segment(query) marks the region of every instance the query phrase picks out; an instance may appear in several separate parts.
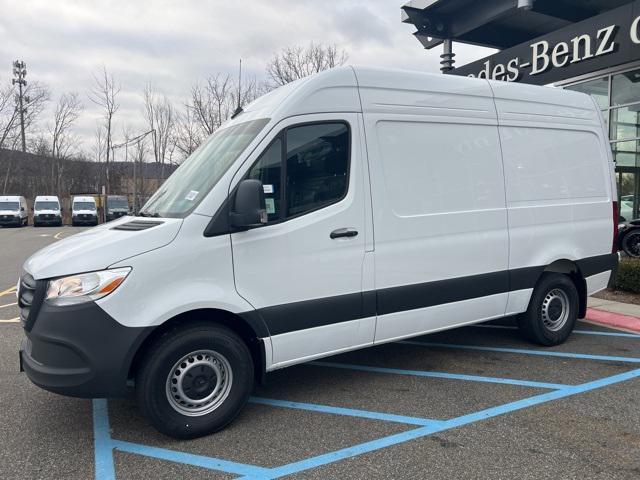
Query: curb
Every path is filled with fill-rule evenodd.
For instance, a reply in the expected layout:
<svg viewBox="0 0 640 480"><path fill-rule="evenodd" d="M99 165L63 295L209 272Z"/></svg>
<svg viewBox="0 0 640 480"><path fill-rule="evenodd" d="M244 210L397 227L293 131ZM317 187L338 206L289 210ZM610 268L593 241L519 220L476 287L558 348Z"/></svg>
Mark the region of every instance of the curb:
<svg viewBox="0 0 640 480"><path fill-rule="evenodd" d="M640 333L640 318L605 311L592 308L588 308L586 314L585 320L600 325L612 328L615 328L635 333Z"/></svg>

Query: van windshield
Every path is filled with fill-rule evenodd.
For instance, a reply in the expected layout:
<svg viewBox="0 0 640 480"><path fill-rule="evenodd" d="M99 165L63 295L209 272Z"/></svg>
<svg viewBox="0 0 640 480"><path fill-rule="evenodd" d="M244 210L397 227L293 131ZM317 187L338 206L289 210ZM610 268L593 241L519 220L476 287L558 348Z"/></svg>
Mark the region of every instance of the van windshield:
<svg viewBox="0 0 640 480"><path fill-rule="evenodd" d="M19 202L9 202L3 201L5 202L0 202L0 210L6 210L15 211L19 210Z"/></svg>
<svg viewBox="0 0 640 480"><path fill-rule="evenodd" d="M111 208L128 209L128 203L127 199L122 199L114 198L116 199L109 198L107 199L108 207Z"/></svg>
<svg viewBox="0 0 640 480"><path fill-rule="evenodd" d="M58 210L59 206L57 202L51 201L40 201L35 203L34 209L37 210Z"/></svg>
<svg viewBox="0 0 640 480"><path fill-rule="evenodd" d="M76 210L95 210L96 207L94 202L88 202L80 201L78 202L74 202L73 205L73 209Z"/></svg>
<svg viewBox="0 0 640 480"><path fill-rule="evenodd" d="M217 130L194 152L181 165L165 182L143 207L140 215L183 218L191 212L217 183L249 144L267 124L270 119L260 119L242 123Z"/></svg>

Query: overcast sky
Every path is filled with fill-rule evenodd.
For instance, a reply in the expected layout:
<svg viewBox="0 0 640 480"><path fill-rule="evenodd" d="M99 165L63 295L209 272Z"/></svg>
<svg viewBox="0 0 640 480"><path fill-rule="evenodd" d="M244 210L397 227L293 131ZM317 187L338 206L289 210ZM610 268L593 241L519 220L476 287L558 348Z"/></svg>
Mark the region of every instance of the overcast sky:
<svg viewBox="0 0 640 480"><path fill-rule="evenodd" d="M425 50L413 36L414 27L400 22L400 6L406 2L390 0L275 0L257 2L176 0L66 0L62 1L0 0L0 83L11 81L11 61L18 59L27 62L27 80L37 80L46 84L52 92L52 104L62 92L75 91L80 92L85 108L76 130L84 137L84 148L90 147L99 113L85 95L92 83L92 75L104 65L114 76L122 89L119 99L121 106L116 118L116 141L122 125L127 122L136 130L143 127L141 93L146 83L152 82L178 104L183 104L193 83L217 72L237 72L238 58L242 58L244 71L261 79L264 75L265 62L283 46L313 42L334 43L348 52L350 64L400 68L438 72L441 49ZM461 64L486 56L491 51L467 45L456 45L456 61Z"/></svg>

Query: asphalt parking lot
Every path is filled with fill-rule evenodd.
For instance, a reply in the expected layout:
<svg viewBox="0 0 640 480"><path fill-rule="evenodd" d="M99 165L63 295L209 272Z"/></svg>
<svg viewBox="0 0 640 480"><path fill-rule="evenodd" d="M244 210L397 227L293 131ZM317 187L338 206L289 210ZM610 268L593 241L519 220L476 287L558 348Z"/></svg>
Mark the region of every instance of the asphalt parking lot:
<svg viewBox="0 0 640 480"><path fill-rule="evenodd" d="M0 229L0 478L136 479L189 478L203 479L252 478L359 479L363 478L496 479L640 479L640 336L597 327L582 321L567 344L546 350L521 340L511 321L459 329L328 358L270 374L267 385L256 388L252 401L233 424L218 434L191 441L178 441L159 434L143 420L132 400L86 400L61 397L36 388L19 372L17 352L22 335L13 289L25 259L37 249L82 229L69 227Z"/></svg>

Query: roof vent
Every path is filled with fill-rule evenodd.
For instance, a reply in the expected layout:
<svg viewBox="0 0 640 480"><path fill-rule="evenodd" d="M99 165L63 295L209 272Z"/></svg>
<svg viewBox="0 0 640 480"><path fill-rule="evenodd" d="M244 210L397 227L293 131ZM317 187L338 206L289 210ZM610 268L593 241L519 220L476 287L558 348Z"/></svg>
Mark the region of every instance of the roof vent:
<svg viewBox="0 0 640 480"><path fill-rule="evenodd" d="M133 220L128 222L120 224L111 228L113 230L138 231L145 230L165 223L161 221L141 220Z"/></svg>

